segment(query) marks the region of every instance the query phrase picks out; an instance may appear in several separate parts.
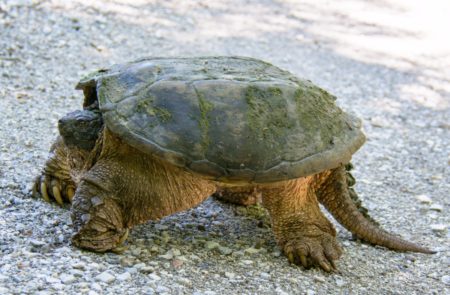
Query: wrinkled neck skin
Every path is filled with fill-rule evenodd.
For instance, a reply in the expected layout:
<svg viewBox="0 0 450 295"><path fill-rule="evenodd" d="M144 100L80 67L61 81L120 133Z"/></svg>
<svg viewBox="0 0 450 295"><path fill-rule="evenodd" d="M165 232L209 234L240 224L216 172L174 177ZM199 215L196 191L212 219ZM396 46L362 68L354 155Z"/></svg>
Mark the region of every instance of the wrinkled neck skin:
<svg viewBox="0 0 450 295"><path fill-rule="evenodd" d="M60 179L73 183L75 187L77 187L85 173L94 165L98 158L102 148L102 142L103 132L99 132L99 136L93 149L88 150L71 145L66 145L62 137L60 135L53 145L50 151L52 155L46 165L46 172L53 175L61 176Z"/></svg>

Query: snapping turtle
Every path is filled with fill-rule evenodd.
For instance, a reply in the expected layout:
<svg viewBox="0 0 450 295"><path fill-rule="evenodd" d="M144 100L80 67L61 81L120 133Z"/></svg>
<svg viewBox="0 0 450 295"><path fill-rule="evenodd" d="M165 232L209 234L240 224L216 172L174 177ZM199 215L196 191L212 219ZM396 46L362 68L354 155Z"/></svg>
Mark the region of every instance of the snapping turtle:
<svg viewBox="0 0 450 295"><path fill-rule="evenodd" d="M279 245L289 261L306 267L319 266L326 271L335 270L335 262L341 254L334 227L320 211L319 202L323 204L341 224L362 240L396 250L433 253L428 250L383 231L360 210L352 198L356 196L352 186L354 182L347 165L352 155L363 143L365 139L357 119L345 113L334 104L335 97L324 90L268 63L255 59L239 57L198 57L194 58L147 58L98 71L81 80L76 87L84 92L83 109L68 114L59 121L60 135L51 148L51 153L43 172L35 182L34 193L49 201L53 199L59 204L70 201L75 232L72 241L76 246L98 252L120 250L132 226L150 220L154 220L197 205L213 193L220 199L240 204L252 204L259 198L271 217L272 228Z"/></svg>

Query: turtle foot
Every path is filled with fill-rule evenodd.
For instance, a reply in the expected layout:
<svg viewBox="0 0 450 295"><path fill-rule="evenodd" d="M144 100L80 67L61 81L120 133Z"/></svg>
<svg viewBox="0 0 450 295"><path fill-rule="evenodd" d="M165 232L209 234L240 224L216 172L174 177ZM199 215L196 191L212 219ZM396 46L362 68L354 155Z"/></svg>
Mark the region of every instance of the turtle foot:
<svg viewBox="0 0 450 295"><path fill-rule="evenodd" d="M83 198L82 193L85 186L80 187L81 197L77 197L72 207L72 216L75 226L78 231L72 238L72 241L75 246L95 252L105 252L110 251L118 253L122 252L127 249L125 242L128 236L129 230L124 225L122 213L122 209L114 199L107 197L94 196L90 198Z"/></svg>
<svg viewBox="0 0 450 295"><path fill-rule="evenodd" d="M297 265L301 265L306 268L314 267L315 266L320 267L327 272L337 271L336 262L342 254L342 251L334 236L312 225L306 227L302 231L297 233L297 236L289 239L282 248L284 253L290 262Z"/></svg>

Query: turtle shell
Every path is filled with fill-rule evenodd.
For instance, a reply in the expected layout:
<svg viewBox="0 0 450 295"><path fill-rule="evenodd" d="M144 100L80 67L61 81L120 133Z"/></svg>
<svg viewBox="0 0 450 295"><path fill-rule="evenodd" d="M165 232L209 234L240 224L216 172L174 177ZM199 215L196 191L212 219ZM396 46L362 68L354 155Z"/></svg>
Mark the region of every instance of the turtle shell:
<svg viewBox="0 0 450 295"><path fill-rule="evenodd" d="M335 97L307 80L300 79L290 73L263 61L242 57L194 57L190 58L147 58L97 71L79 82L76 88L85 90L85 108L97 101L107 128L132 146L143 152L152 154L173 164L199 174L207 178L223 182L242 182L265 183L302 177L333 168L350 161L352 155L363 143L365 138L360 129L360 121L336 106Z"/></svg>

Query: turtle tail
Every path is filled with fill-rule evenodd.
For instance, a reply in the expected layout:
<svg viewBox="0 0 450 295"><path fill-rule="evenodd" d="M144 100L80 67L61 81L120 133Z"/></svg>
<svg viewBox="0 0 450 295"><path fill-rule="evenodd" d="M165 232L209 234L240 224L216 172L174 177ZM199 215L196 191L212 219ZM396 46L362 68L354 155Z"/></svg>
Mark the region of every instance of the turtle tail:
<svg viewBox="0 0 450 295"><path fill-rule="evenodd" d="M378 225L367 213L367 209L363 207L356 193L352 187L354 183L354 179L350 172L351 166L347 165L345 168L341 166L333 170L332 173L317 191L317 196L319 200L335 218L341 224L355 236L360 239L369 243L386 247L393 250L406 252L407 251L424 253L429 254L437 253L436 252L408 241L402 239L381 229Z"/></svg>

